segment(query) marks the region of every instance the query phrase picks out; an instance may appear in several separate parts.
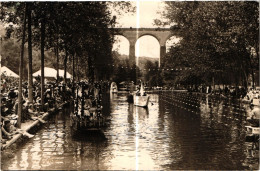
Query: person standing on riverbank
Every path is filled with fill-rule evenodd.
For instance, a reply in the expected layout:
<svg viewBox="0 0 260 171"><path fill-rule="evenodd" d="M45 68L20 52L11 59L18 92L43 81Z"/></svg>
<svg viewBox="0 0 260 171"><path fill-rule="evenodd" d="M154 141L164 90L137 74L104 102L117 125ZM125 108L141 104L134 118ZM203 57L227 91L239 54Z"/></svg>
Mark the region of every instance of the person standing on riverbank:
<svg viewBox="0 0 260 171"><path fill-rule="evenodd" d="M252 124L253 124L253 126L259 127L260 115L260 105L253 105L253 104L249 107L251 107L252 111L250 112L248 117L247 118L248 122Z"/></svg>

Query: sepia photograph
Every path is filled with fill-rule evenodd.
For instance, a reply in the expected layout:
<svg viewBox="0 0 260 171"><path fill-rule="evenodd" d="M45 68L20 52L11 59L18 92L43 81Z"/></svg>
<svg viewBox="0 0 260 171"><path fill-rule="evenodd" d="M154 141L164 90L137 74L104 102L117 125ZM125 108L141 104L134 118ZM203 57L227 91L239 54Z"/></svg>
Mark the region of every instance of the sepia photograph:
<svg viewBox="0 0 260 171"><path fill-rule="evenodd" d="M1 161L0 170L260 170L259 161L260 109L259 40L259 1L165 1L157 0L151 1L143 0L121 1L0 1L0 88L1 124L0 137Z"/></svg>

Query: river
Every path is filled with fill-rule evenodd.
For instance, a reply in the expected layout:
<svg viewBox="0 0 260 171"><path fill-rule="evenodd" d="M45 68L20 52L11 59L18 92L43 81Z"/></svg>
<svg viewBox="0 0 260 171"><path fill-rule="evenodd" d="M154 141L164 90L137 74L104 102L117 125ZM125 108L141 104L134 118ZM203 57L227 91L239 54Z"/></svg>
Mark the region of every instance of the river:
<svg viewBox="0 0 260 171"><path fill-rule="evenodd" d="M22 143L10 159L6 160L2 163L2 169L13 170L19 169L26 170L36 169L45 170L62 170L66 169L73 170L147 170L206 169L237 170L250 169L253 164L259 166L258 158L249 156L250 143L245 142L245 115L249 110L248 106L244 106L230 99L223 99L201 95L172 92L159 92L161 93L150 94L150 102L148 108L137 107L127 102L125 94L116 94L104 96L104 114L108 119L106 128L101 132L79 132L72 137L69 117L70 109L66 108L62 109L59 113L51 117L49 121L29 140L25 143Z"/></svg>

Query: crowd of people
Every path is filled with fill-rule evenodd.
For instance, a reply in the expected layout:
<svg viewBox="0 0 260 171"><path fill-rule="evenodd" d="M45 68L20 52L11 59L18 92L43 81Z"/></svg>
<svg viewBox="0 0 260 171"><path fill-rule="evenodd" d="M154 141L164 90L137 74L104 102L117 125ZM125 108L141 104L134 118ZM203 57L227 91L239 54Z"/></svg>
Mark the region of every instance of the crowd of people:
<svg viewBox="0 0 260 171"><path fill-rule="evenodd" d="M69 82L68 84L58 83L55 80L53 81L46 82L44 90L44 104L42 107L41 98L41 87L40 80L38 77L33 83L33 102L29 102L28 91L28 83L24 81L22 88L22 105L21 122L23 123L29 120L41 120L41 122L45 122L39 118L51 108L55 108L60 104L69 100L72 96L72 84ZM14 78L10 77L2 77L1 82L1 121L2 139L2 143L4 143L9 139L11 139L13 135L19 133L19 129L17 128L18 114L18 80ZM23 133L30 138L31 135L27 133Z"/></svg>
<svg viewBox="0 0 260 171"><path fill-rule="evenodd" d="M186 89L190 92L196 92L212 94L219 94L225 96L229 96L233 97L238 98L246 96L248 90L244 87L240 86L241 87L237 86L236 87L232 86L225 86L221 88L222 87L215 87L215 89L212 88L212 86L200 85L198 86L190 86Z"/></svg>
<svg viewBox="0 0 260 171"><path fill-rule="evenodd" d="M222 97L229 97L239 99L243 99L244 102L247 102L252 103L253 99L256 99L254 98L260 99L260 94L259 90L252 88L247 88L240 86L235 87L231 86L224 86L223 88L217 87L214 89L210 86L201 85L199 86L190 86L187 88L188 92L198 92L202 93L219 95Z"/></svg>

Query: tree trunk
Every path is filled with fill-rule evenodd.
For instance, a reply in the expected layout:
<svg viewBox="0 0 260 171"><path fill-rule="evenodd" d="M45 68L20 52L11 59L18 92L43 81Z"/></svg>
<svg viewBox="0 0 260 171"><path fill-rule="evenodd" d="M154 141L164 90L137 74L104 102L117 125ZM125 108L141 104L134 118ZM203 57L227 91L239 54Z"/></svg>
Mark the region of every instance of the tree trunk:
<svg viewBox="0 0 260 171"><path fill-rule="evenodd" d="M66 75L67 69L67 61L68 55L67 50L65 50L65 54L64 63L64 82L66 85L67 81Z"/></svg>
<svg viewBox="0 0 260 171"><path fill-rule="evenodd" d="M258 63L258 71L259 73L260 65L259 58L260 60L259 55L259 44L257 41L255 49L256 51L256 56L257 54L256 58L257 56L257 62L255 63ZM259 80L258 85L259 87L260 85L260 80L258 77L258 82Z"/></svg>
<svg viewBox="0 0 260 171"><path fill-rule="evenodd" d="M77 80L79 83L79 69L78 58L76 56L76 70Z"/></svg>
<svg viewBox="0 0 260 171"><path fill-rule="evenodd" d="M88 68L89 74L88 78L90 79L90 83L93 83L94 81L94 69L93 65L94 67L93 63L92 58L91 56L88 56Z"/></svg>
<svg viewBox="0 0 260 171"><path fill-rule="evenodd" d="M17 127L20 128L21 128L21 124L22 110L22 87L23 71L23 66L24 50L25 37L26 23L26 17L27 9L27 5L25 4L24 14L23 23L22 39L21 50L20 60L19 75L19 86L18 103L18 112Z"/></svg>
<svg viewBox="0 0 260 171"><path fill-rule="evenodd" d="M45 14L44 14L42 19L41 22L41 102L42 108L43 110L44 102L44 55L45 39Z"/></svg>
<svg viewBox="0 0 260 171"><path fill-rule="evenodd" d="M73 97L75 97L75 92L74 94L75 86L74 88L75 76L75 60L74 62L75 58L75 56L76 52L73 56L72 62L73 66L72 67L73 71L72 72L73 76L72 81L72 85L73 93Z"/></svg>
<svg viewBox="0 0 260 171"><path fill-rule="evenodd" d="M31 22L31 6L30 8L29 3L27 3L28 8L27 12L28 20L28 94L29 102L32 103L33 101L33 85L32 68L32 39Z"/></svg>
<svg viewBox="0 0 260 171"><path fill-rule="evenodd" d="M56 63L57 77L57 83L59 83L59 53L58 42L58 38L57 40L57 44L55 49L56 59L57 63Z"/></svg>
<svg viewBox="0 0 260 171"><path fill-rule="evenodd" d="M59 80L59 60L58 47L55 48L56 62L56 66L57 76L56 74L57 79L56 81L58 84Z"/></svg>
<svg viewBox="0 0 260 171"><path fill-rule="evenodd" d="M249 59L250 69L251 69L252 81L252 87L255 88L255 87L254 84L255 86L254 73L254 69L252 64L251 59Z"/></svg>
<svg viewBox="0 0 260 171"><path fill-rule="evenodd" d="M73 81L73 86L74 88L75 75L75 55L74 53L72 61L73 67L72 66L73 72L73 78L72 83Z"/></svg>

